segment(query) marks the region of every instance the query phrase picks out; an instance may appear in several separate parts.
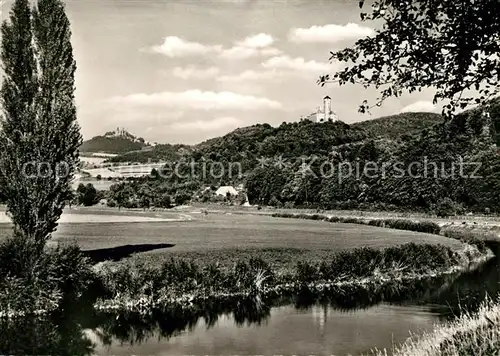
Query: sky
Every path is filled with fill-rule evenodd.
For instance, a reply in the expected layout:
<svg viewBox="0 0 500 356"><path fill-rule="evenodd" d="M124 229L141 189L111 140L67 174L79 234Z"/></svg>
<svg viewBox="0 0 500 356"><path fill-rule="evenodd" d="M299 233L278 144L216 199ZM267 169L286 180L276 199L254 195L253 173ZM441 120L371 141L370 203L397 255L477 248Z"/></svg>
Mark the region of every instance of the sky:
<svg viewBox="0 0 500 356"><path fill-rule="evenodd" d="M349 0L66 0L66 10L72 26L72 40L77 67L76 78L76 99L78 118L85 140L121 126L151 142L193 144L228 133L236 128L261 123L275 125L295 121L317 109L325 95L332 97L332 107L341 121L351 123L406 111L438 111L432 104L432 93L426 91L386 101L382 107L372 110L371 115L358 113L358 108L364 99L373 100L378 96L376 90L353 85L343 86L332 84L322 87L316 83L320 75L335 72L342 64L329 62L329 52L350 46L359 38L373 34L373 28L359 20L358 1ZM2 5L2 18L6 20L11 0Z"/></svg>

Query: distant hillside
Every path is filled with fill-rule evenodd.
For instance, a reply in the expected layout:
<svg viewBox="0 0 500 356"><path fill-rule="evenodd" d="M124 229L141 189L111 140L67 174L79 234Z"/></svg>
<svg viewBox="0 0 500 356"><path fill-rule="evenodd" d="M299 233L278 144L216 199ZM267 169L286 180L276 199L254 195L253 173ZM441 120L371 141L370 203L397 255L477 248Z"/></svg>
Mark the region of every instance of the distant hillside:
<svg viewBox="0 0 500 356"><path fill-rule="evenodd" d="M181 157L191 152L191 147L187 145L180 145L160 144L145 150L128 152L109 159L108 162L130 162L143 163L165 161L176 161Z"/></svg>
<svg viewBox="0 0 500 356"><path fill-rule="evenodd" d="M232 160L250 155L260 157L272 157L281 155L285 157L296 157L304 155L323 155L331 151L334 146L366 139L366 134L362 129L353 127L340 121L320 123L305 120L298 122L284 123L277 127L273 127L268 124L260 124L238 129L224 136L206 141L194 147L197 153L210 158Z"/></svg>
<svg viewBox="0 0 500 356"><path fill-rule="evenodd" d="M80 148L80 153L95 153L102 152L116 154L122 154L134 151L139 151L149 146L143 138L137 137L120 128L115 131L111 131L102 136L96 136L89 140L83 142L82 146Z"/></svg>
<svg viewBox="0 0 500 356"><path fill-rule="evenodd" d="M377 138L398 139L405 135L413 135L421 131L432 127L443 122L443 117L439 114L426 112L428 113L404 113L355 123L350 126L365 130L370 137Z"/></svg>
<svg viewBox="0 0 500 356"><path fill-rule="evenodd" d="M160 160L176 160L182 156L189 155L196 160L203 158L210 160L226 162L243 162L245 167L252 167L259 157L272 157L276 156L291 157L296 157L304 155L325 155L335 146L342 144L359 141L366 138L366 134L362 129L354 128L340 121L321 123L316 123L309 121L283 123L278 127L274 127L268 124L258 124L247 127L239 128L223 136L210 139L194 146L182 145L158 145L150 150L121 154L109 161L116 162L130 161L135 162L156 162Z"/></svg>

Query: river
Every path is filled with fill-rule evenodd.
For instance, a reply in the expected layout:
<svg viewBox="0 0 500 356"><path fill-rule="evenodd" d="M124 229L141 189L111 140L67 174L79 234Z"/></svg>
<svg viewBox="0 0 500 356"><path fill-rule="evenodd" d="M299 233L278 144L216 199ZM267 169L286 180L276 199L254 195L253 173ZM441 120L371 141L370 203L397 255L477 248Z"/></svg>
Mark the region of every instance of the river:
<svg viewBox="0 0 500 356"><path fill-rule="evenodd" d="M421 282L410 288L399 288L393 286L374 295L314 296L306 294L298 296L284 296L278 300L239 301L233 305L215 306L210 310L199 310L193 314L180 311L159 312L149 316L130 314L117 316L94 313L89 311L67 312L42 322L26 320L1 326L4 331L0 337L1 353L61 354L82 355L301 355L353 355L368 354L374 348L388 348L405 340L410 335L432 330L435 324L446 322L464 310L474 311L485 298L500 295L500 258L490 261L474 271L429 282Z"/></svg>

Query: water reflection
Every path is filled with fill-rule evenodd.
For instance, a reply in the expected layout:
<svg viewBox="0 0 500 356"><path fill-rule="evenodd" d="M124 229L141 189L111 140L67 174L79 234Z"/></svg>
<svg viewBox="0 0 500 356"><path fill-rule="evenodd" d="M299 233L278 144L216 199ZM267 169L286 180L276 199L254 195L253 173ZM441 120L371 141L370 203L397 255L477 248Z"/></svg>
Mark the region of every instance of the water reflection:
<svg viewBox="0 0 500 356"><path fill-rule="evenodd" d="M500 294L500 257L491 260L484 264L474 271L458 276L455 281L434 296L415 300L413 304L428 305L431 311L438 313L442 318L449 319L454 318L464 312L473 312L477 310L482 302L487 298L496 299Z"/></svg>
<svg viewBox="0 0 500 356"><path fill-rule="evenodd" d="M55 313L49 318L37 318L33 317L15 320L0 320L0 354L21 355L71 355L80 356L93 354L96 346L86 336L81 325L71 318L69 314L64 315L60 313Z"/></svg>
<svg viewBox="0 0 500 356"><path fill-rule="evenodd" d="M435 322L458 314L461 307L473 311L486 296L494 297L500 293L500 259L489 262L476 271L457 276L450 276L429 281L422 280L405 286L396 281L369 293L361 289L355 289L343 294L301 292L297 295L275 295L264 298L254 298L217 302L211 301L192 310L177 308L155 311L148 316L135 313L112 314L95 312L90 308L77 309L73 306L66 307L64 312L59 312L43 319L31 318L13 321L0 321L0 354L54 354L63 355L120 354L129 354L132 346L137 354L165 353L174 354L206 353L204 347L217 354L231 350L230 354L269 353L261 346L274 347L276 353L330 353L342 354L368 351L372 346L389 347L393 341L402 341L409 335L409 331L418 332L421 328L430 329ZM227 349L213 346L214 340Z"/></svg>

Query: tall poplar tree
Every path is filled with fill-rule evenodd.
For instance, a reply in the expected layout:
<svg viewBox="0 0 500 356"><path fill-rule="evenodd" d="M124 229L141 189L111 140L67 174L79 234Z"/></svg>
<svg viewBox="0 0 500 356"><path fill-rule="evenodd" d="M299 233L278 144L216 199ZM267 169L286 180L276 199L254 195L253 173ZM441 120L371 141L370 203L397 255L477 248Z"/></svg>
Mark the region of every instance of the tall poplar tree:
<svg viewBox="0 0 500 356"><path fill-rule="evenodd" d="M15 0L10 15L10 20L2 25L2 44L1 57L5 73L1 91L1 101L3 106L2 129L0 136L0 173L4 182L8 210L14 225L14 237L21 239L32 249L40 253L56 228L65 204L71 192L71 184L78 161L78 148L82 142L76 118L76 109L74 101L74 75L76 67L72 52L70 24L60 0L40 0L32 11L28 0Z"/></svg>

